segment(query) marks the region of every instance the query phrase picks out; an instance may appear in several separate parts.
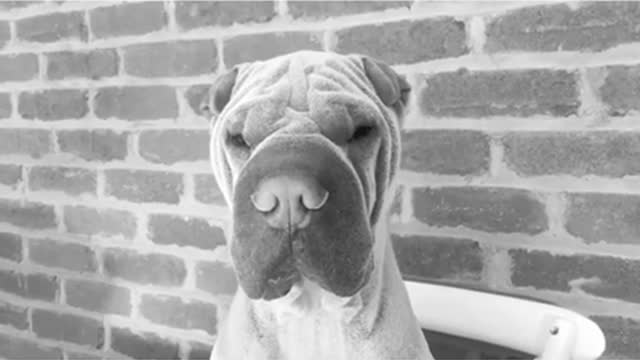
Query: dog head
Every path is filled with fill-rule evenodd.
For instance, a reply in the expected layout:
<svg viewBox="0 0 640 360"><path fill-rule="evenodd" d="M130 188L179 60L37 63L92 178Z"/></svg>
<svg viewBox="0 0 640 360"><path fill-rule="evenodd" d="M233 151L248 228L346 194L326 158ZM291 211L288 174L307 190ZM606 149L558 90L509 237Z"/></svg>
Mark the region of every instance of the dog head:
<svg viewBox="0 0 640 360"><path fill-rule="evenodd" d="M217 78L210 92L209 108L212 112L210 154L216 179L232 212L232 227L229 243L233 265L242 288L250 298L270 300L284 296L303 277L336 295L344 297L353 295L366 283L374 265L372 251L374 241L373 228L380 216L385 194L398 164L400 120L408 99L409 87L406 81L386 65L367 57L304 51L290 54L266 61L240 65Z"/></svg>

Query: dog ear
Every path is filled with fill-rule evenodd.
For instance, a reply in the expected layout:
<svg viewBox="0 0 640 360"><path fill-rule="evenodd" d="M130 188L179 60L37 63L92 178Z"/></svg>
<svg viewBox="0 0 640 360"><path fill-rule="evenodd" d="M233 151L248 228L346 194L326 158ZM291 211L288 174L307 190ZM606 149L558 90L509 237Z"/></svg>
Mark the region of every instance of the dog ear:
<svg viewBox="0 0 640 360"><path fill-rule="evenodd" d="M409 95L411 88L405 77L398 74L389 66L384 63L368 57L363 57L363 64L365 73L372 84L378 96L385 105L392 107L401 113L408 104Z"/></svg>
<svg viewBox="0 0 640 360"><path fill-rule="evenodd" d="M217 77L210 88L208 94L205 98L201 106L202 110L213 116L220 114L229 101L235 84L238 73L238 69L237 67Z"/></svg>

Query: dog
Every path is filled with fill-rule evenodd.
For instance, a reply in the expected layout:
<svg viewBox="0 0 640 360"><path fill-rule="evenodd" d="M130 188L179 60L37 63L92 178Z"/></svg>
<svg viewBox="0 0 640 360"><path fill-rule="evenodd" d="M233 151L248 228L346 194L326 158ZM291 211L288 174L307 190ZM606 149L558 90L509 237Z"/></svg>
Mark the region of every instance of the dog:
<svg viewBox="0 0 640 360"><path fill-rule="evenodd" d="M366 56L307 51L301 51L262 61L238 65L215 80L209 92L209 108L212 113L210 151L212 166L216 180L232 213L228 246L239 285L226 318L220 327L210 360L276 359L281 360L319 359L346 360L432 359L432 355L413 314L389 239L386 214L399 161L399 129L409 97L410 85L386 64Z"/></svg>

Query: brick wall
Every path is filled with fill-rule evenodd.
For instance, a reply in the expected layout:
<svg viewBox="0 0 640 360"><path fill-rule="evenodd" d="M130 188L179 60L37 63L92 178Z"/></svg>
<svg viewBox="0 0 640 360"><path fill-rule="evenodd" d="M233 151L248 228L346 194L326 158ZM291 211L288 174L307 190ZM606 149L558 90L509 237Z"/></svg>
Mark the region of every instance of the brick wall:
<svg viewBox="0 0 640 360"><path fill-rule="evenodd" d="M216 325L236 287L224 244L224 227L229 218L210 172L207 157L207 122L197 107L214 74L237 63L269 57L301 48L370 54L389 63L411 80L414 104L406 120L400 188L392 217L393 241L403 273L544 298L591 316L605 330L609 346L607 358L636 358L640 351L640 7L637 2L580 4L396 2L320 3L286 1L235 4L167 1L151 3L62 2L0 2L0 357L61 359L140 358L206 358L216 333Z"/></svg>

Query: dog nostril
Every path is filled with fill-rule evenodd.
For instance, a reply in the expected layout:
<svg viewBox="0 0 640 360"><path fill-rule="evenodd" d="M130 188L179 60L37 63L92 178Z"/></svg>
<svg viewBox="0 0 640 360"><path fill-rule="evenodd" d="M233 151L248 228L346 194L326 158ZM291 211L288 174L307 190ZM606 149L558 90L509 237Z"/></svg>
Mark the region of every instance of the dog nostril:
<svg viewBox="0 0 640 360"><path fill-rule="evenodd" d="M302 204L306 209L311 210L318 210L323 207L326 203L329 197L329 192L325 190L322 190L318 192L311 192L303 194L300 199Z"/></svg>
<svg viewBox="0 0 640 360"><path fill-rule="evenodd" d="M278 205L278 198L273 194L269 192L258 192L251 195L250 199L254 207L260 212L264 213L268 213L274 210Z"/></svg>

